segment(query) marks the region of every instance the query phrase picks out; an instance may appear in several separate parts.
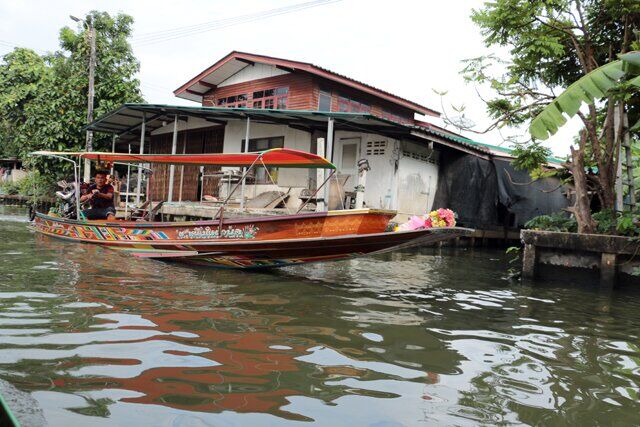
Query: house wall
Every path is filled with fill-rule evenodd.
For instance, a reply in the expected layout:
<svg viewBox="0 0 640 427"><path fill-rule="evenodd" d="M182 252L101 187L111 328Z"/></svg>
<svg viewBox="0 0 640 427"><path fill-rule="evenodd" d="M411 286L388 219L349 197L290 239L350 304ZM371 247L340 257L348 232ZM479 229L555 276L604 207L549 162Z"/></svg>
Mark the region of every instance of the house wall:
<svg viewBox="0 0 640 427"><path fill-rule="evenodd" d="M291 128L285 125L277 125L257 123L250 124L250 139L259 138L284 136L284 147L309 152L311 151L311 135L307 132ZM242 148L241 143L246 134L246 122L230 122L225 126L224 143L223 148L224 152L241 152ZM309 187L309 171L305 169L295 168L279 168L277 184L286 187Z"/></svg>
<svg viewBox="0 0 640 427"><path fill-rule="evenodd" d="M360 138L360 144L357 159L367 159L371 168L367 175L364 197L366 207L396 209L396 185L394 156L397 156L397 148L400 142L394 139L379 135L355 132L335 131L333 163L338 165L338 175L345 175L341 161L343 141L355 138ZM357 174L346 181L345 191L353 191L357 181Z"/></svg>
<svg viewBox="0 0 640 427"><path fill-rule="evenodd" d="M203 106L213 106L217 105L217 99L240 94L246 94L249 96L248 107L252 105L252 92L280 87L289 87L287 103L287 109L298 110L310 110L317 109L317 101L314 108L312 103L313 91L313 78L309 75L298 73L287 73L281 75L236 83L231 84L214 89L203 96ZM232 79L237 74L227 79Z"/></svg>
<svg viewBox="0 0 640 427"><path fill-rule="evenodd" d="M438 181L438 152L420 144L413 143L409 141L401 141L397 183L397 209L399 214L422 214L432 209Z"/></svg>
<svg viewBox="0 0 640 427"><path fill-rule="evenodd" d="M252 106L252 92L279 87L289 87L287 109L296 110L318 110L319 94L321 89L330 91L332 96L331 111L339 112L339 97L345 97L369 105L371 109L371 114L403 123L414 123L414 112L410 109L399 106L393 103L337 83L327 79L322 79L300 71L287 72L270 65L257 63L253 66L246 67L223 82L203 96L202 106L216 106L219 99L246 93L249 97L247 108Z"/></svg>
<svg viewBox="0 0 640 427"><path fill-rule="evenodd" d="M343 97L349 98L366 104L371 107L370 113L379 117L390 119L403 123L414 123L414 112L411 110L368 94L353 89L326 79L314 78L312 101L314 106L313 110L318 110L319 94L321 89L330 91L332 96L331 111L336 112L340 112L338 98Z"/></svg>
<svg viewBox="0 0 640 427"><path fill-rule="evenodd" d="M188 122L178 121L178 134L176 148L176 152L193 154L206 153L217 153L222 152L224 126L211 126L211 122L191 117ZM200 199L199 184L200 168L196 166L175 166L173 192L174 200L191 201L196 201ZM169 165L152 165L153 174L150 186L152 200L167 200L169 184ZM147 146L148 153L157 154L171 153L173 134L173 122L151 133L151 142ZM204 194L218 195L218 181L212 177L204 180ZM205 174L210 174L221 169L215 166L205 166Z"/></svg>

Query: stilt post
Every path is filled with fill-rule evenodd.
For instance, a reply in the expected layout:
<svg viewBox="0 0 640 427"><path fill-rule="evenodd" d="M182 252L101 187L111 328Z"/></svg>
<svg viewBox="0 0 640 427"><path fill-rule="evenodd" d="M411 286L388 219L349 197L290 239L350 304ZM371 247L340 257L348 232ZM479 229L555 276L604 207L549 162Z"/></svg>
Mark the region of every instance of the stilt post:
<svg viewBox="0 0 640 427"><path fill-rule="evenodd" d="M175 165L171 163L169 170L169 183L168 194L167 198L168 202L172 202L173 198L174 177L175 173ZM171 154L175 156L177 148L178 126L178 114L175 115L174 123L172 143L172 150Z"/></svg>
<svg viewBox="0 0 640 427"><path fill-rule="evenodd" d="M249 144L250 130L250 117L247 115L246 122L245 139L242 147L241 148L241 152L244 153L248 151ZM245 187L246 179L245 174L246 176L246 167L243 167L243 176L241 185L240 206L240 210L243 211L244 209Z"/></svg>
<svg viewBox="0 0 640 427"><path fill-rule="evenodd" d="M326 153L326 157L331 163L333 156L334 132L334 119L329 117L327 125L327 138ZM329 210L330 185L327 185L324 190L324 194L325 210ZM325 170L325 177L329 177L328 176L330 172L327 170Z"/></svg>
<svg viewBox="0 0 640 427"><path fill-rule="evenodd" d="M143 113L143 118L141 126L140 145L139 154L144 154L144 146L146 126L146 113ZM136 205L140 204L141 183L142 177L142 169L141 164L138 164L137 184L136 187Z"/></svg>

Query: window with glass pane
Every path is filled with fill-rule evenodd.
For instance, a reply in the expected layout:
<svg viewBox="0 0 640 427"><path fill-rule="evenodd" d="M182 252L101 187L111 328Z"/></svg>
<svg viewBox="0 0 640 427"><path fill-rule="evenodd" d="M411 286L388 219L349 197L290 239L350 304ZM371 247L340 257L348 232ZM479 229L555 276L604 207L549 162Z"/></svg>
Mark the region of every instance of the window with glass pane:
<svg viewBox="0 0 640 427"><path fill-rule="evenodd" d="M289 88L287 87L280 87L275 89L275 95L280 95L287 94Z"/></svg>
<svg viewBox="0 0 640 427"><path fill-rule="evenodd" d="M341 112L346 112L350 111L350 101L348 98L340 97L338 99L338 110Z"/></svg>
<svg viewBox="0 0 640 427"><path fill-rule="evenodd" d="M248 150L251 152L257 152L275 148L284 148L284 136L278 136L280 137L260 138L250 139ZM278 168L268 168L271 179L270 179L262 165L258 165L254 170L254 174L255 183L260 184L264 184L271 183L272 180L277 183ZM242 140L243 147L246 141Z"/></svg>
<svg viewBox="0 0 640 427"><path fill-rule="evenodd" d="M255 91L257 92L253 92L253 99L258 99L263 97L264 95L264 91Z"/></svg>
<svg viewBox="0 0 640 427"><path fill-rule="evenodd" d="M356 164L357 158L357 153L358 145L354 143L343 144L342 152L341 169L348 170L354 168Z"/></svg>
<svg viewBox="0 0 640 427"><path fill-rule="evenodd" d="M253 108L262 108L262 101L254 101L253 104Z"/></svg>
<svg viewBox="0 0 640 427"><path fill-rule="evenodd" d="M331 111L331 93L327 91L321 90L320 89L319 97L319 101L318 110L321 111Z"/></svg>
<svg viewBox="0 0 640 427"><path fill-rule="evenodd" d="M271 99L265 99L264 102L264 108L267 109L273 109L274 107L274 101L271 97Z"/></svg>
<svg viewBox="0 0 640 427"><path fill-rule="evenodd" d="M287 97L285 96L283 97L278 97L277 100L276 108L279 109L286 109L287 107Z"/></svg>

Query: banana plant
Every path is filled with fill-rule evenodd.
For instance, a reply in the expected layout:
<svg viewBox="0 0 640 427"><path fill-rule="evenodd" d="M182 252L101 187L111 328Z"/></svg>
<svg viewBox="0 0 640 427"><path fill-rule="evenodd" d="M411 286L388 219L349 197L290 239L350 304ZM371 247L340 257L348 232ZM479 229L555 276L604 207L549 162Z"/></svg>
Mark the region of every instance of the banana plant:
<svg viewBox="0 0 640 427"><path fill-rule="evenodd" d="M529 128L530 133L535 139L545 140L552 135L567 122L567 115L570 119L578 112L583 103L594 104L598 100L608 96L614 88L623 83L633 86L640 87L640 51L634 51L619 55L619 59L602 66L585 75L571 85L540 112L532 121ZM630 129L635 130L640 129L640 120Z"/></svg>

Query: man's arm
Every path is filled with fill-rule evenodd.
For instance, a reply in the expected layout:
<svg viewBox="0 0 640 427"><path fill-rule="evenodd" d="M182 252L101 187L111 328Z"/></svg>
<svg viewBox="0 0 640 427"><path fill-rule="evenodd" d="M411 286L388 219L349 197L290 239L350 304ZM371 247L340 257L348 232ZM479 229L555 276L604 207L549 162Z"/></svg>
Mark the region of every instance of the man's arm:
<svg viewBox="0 0 640 427"><path fill-rule="evenodd" d="M97 189L93 190L93 195L94 197L103 199L108 200L112 200L114 195L114 190L112 186L110 186L110 187L107 191L107 193L102 193L98 190Z"/></svg>

